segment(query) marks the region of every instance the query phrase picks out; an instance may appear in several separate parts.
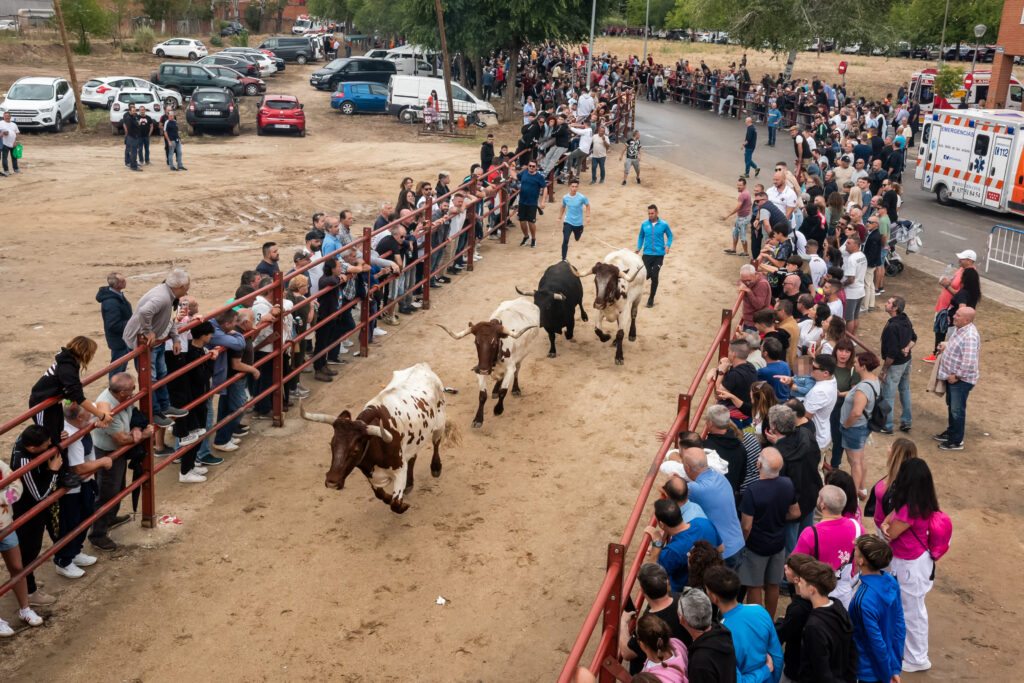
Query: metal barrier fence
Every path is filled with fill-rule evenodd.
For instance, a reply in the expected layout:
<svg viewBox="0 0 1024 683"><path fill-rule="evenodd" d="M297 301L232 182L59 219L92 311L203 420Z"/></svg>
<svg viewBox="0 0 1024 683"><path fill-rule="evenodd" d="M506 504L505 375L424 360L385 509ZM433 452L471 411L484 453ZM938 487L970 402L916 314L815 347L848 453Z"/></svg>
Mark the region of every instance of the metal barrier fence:
<svg viewBox="0 0 1024 683"><path fill-rule="evenodd" d="M361 357L368 358L370 334L375 323L391 304L375 311L373 295L412 272L414 280L399 299L420 289L424 311L430 308L431 278L444 273L455 261L465 256L466 271L474 271L473 261L477 243L476 221L483 220L483 238L499 232L500 243L506 243L507 224L511 221L510 207L520 191L512 186L516 162L526 151L499 166L500 178L488 185L496 190L491 196L477 197L484 181L475 176L439 198L428 197L424 206L375 230L367 227L349 243L288 274L276 273L272 283L213 311L178 329L182 333L235 307L252 305L259 297L282 311L271 321L262 321L243 336L254 339L264 330L273 329L256 350L255 368L271 365L272 383L208 429L205 439L268 396L272 398L273 426L283 426L285 384L299 377L301 372L342 342L358 334ZM338 310L325 315L303 332L285 340L283 304L290 280L329 260L342 258L344 252L355 251L367 265L371 262L372 239L411 217L425 222L415 235L422 238L415 258L403 263L400 271L375 282L367 280L363 296L340 302ZM158 464L154 464L154 439L148 436L138 444L125 445L110 454L116 460L137 445L143 446L142 472L117 495L59 539L0 587L1 597L134 491L141 488L142 527L153 528L156 508L155 476L196 444L180 446ZM138 374L138 392L109 411L113 414L130 409L137 401L139 410L153 422L153 392L213 357L213 351L156 381L152 381L150 348L142 337L133 351L82 379L83 387L94 383L121 366L134 361ZM358 306L361 314L353 328L300 364L286 365L288 347L301 348L304 340ZM459 193L467 196L466 218L460 231L433 245L434 229L445 222L433 218L434 205ZM97 427L95 421L44 451L0 481L0 490L51 458L54 453L83 438ZM58 487L7 527L0 529L1 540L47 509L68 492L66 488ZM0 436L33 419L36 414L60 402L57 396L30 407L27 411L0 426ZM226 380L186 405L177 407L187 411L206 402L235 382L245 381L246 372L230 373ZM630 92L612 125L616 131L628 127L634 99ZM300 305L311 304L329 292L342 289L350 278L305 298ZM259 349L271 344L272 350L261 358ZM434 256L439 249L444 253L434 267ZM467 242L460 250L457 246L464 236Z"/></svg>
<svg viewBox="0 0 1024 683"><path fill-rule="evenodd" d="M1024 230L997 225L990 230L987 248L986 257L985 272L988 272L991 263L1006 265L1012 268L1024 270Z"/></svg>
<svg viewBox="0 0 1024 683"><path fill-rule="evenodd" d="M729 97L721 96L724 89L721 85L713 87L703 82L689 83L669 83L666 79L666 84L663 88L665 99L716 113L721 110L723 114L737 118L751 116L755 123L765 123L768 110L767 102L756 102L756 91L751 88L736 88L731 103ZM795 125L810 126L817 111L816 106L810 108L798 104L796 108L782 110L779 106L782 117L779 126L779 130ZM646 89L653 89L653 85L648 85Z"/></svg>

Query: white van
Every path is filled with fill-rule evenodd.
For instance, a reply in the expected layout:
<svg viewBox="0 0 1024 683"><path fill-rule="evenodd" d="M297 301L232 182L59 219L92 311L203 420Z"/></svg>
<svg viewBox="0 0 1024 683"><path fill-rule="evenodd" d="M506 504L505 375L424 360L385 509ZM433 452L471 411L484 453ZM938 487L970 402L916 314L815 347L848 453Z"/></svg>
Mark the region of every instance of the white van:
<svg viewBox="0 0 1024 683"><path fill-rule="evenodd" d="M396 73L404 75L417 76L434 76L434 68L432 64L422 58L408 57L404 57L392 55L388 55L385 59L394 63L395 67ZM439 69L438 73L440 76L443 71Z"/></svg>
<svg viewBox="0 0 1024 683"><path fill-rule="evenodd" d="M432 91L437 90L439 102L439 111L442 117L447 115L448 109L443 79L424 76L395 75L391 77L388 86L388 112L395 115L403 122L410 123L422 118L422 111ZM490 115L496 117L496 110L491 104L477 98L469 91L454 81L451 85L455 113L461 115L474 113L479 116Z"/></svg>

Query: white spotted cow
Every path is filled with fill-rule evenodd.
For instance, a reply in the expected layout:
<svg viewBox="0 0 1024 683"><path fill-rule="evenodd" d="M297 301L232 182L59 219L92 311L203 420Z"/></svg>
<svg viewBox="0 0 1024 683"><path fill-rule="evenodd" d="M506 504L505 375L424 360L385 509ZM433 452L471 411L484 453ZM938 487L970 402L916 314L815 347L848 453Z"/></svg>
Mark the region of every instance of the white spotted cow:
<svg viewBox="0 0 1024 683"><path fill-rule="evenodd" d="M589 272L581 274L581 278L594 275L596 291L594 306L598 313L594 332L603 343L612 337L602 329L602 322L616 322L617 328L614 344L616 348L615 362L618 366L623 364L622 342L627 322L629 323L629 341L636 341L636 321L640 300L646 280L646 269L640 256L628 249L622 249L610 253L600 262L596 263Z"/></svg>
<svg viewBox="0 0 1024 683"><path fill-rule="evenodd" d="M438 325L456 340L471 334L475 337L478 361L473 370L476 374L479 386L479 406L472 426L477 429L483 425L483 411L487 396L487 376L492 377L495 381L492 397L497 399L493 414L500 415L504 412L503 402L510 387L514 396L521 396L518 381L519 371L533 341L537 335L540 322L540 310L531 300L522 298L502 302L492 314L488 322L469 323L466 329L456 334L442 325Z"/></svg>
<svg viewBox="0 0 1024 683"><path fill-rule="evenodd" d="M410 507L403 498L414 486L414 467L418 450L428 438L434 446L430 473L439 478L442 468L438 447L443 438L450 442L458 441L457 427L446 421L445 400L442 382L425 362L395 372L389 384L368 403L354 420L346 409L335 418L325 414L306 413L300 404L300 413L304 419L331 424L335 430L331 441L332 461L324 483L326 487L341 490L349 473L357 467L364 473L377 497L390 505L393 512L401 514Z"/></svg>

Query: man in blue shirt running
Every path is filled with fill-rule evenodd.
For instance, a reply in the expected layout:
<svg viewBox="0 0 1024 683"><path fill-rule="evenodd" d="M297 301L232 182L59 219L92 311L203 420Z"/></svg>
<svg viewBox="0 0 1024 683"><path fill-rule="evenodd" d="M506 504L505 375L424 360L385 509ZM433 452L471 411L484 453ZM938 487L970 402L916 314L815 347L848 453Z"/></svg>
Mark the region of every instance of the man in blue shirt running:
<svg viewBox="0 0 1024 683"><path fill-rule="evenodd" d="M538 165L536 161L529 161L527 169L519 173L520 189L518 200L518 216L521 228L524 236L520 244L521 247L526 245L529 240L531 248L536 246L536 219L538 210L543 211L545 198L543 190L546 186L546 179L543 173L538 172Z"/></svg>
<svg viewBox="0 0 1024 683"><path fill-rule="evenodd" d="M656 205L652 204L648 208L648 220L642 224L639 233L636 253L641 254L651 286L647 307L652 309L658 285L659 272L665 256L669 254L673 239L672 233L667 223L658 217L658 210Z"/></svg>
<svg viewBox="0 0 1024 683"><path fill-rule="evenodd" d="M573 235L578 243L584 229L584 206L586 218L590 218L590 204L589 199L578 191L579 183L578 179L573 179L569 185L569 193L562 198L562 206L559 219L563 221L563 240L561 250L562 261L566 261L570 235Z"/></svg>

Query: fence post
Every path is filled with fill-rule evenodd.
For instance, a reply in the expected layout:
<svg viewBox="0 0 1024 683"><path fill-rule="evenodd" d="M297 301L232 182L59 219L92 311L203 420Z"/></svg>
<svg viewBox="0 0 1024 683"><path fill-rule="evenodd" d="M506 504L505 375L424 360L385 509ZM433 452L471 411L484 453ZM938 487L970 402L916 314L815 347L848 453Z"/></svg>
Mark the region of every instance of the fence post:
<svg viewBox="0 0 1024 683"><path fill-rule="evenodd" d="M370 329L370 314L371 302L372 276L367 278L367 282L364 291L364 295L360 305L360 332L359 336L360 344L360 356L365 359L368 354L368 348ZM362 240L363 252L362 256L364 263L371 264L371 227L364 228Z"/></svg>
<svg viewBox="0 0 1024 683"><path fill-rule="evenodd" d="M426 280L422 286L423 290L422 295L422 310L430 310L430 292L434 274L432 268L432 242L433 222L432 218L433 208L433 204L432 197L428 195L425 204L425 214L427 218L426 231L426 235L424 241L425 250L424 259L424 270L427 274Z"/></svg>
<svg viewBox="0 0 1024 683"><path fill-rule="evenodd" d="M728 323L726 327L726 333L719 342L719 360L728 356L729 350L729 343L731 339L732 323L732 310L723 308L721 320Z"/></svg>
<svg viewBox="0 0 1024 683"><path fill-rule="evenodd" d="M143 475L150 475L141 486L141 496L142 512L141 525L146 528L153 528L155 524L155 481L152 476L153 466L153 450L154 438L150 437L145 440L145 454L143 458ZM138 363L139 389L141 396L139 400L139 409L153 425L153 410L151 356L151 351L144 337L140 336L136 343L147 350L137 356Z"/></svg>
<svg viewBox="0 0 1024 683"><path fill-rule="evenodd" d="M692 399L692 395L683 393L678 395L677 408L677 414L683 414L684 418L682 422L683 425L689 425L690 410ZM676 439L678 435L673 435L673 439Z"/></svg>
<svg viewBox="0 0 1024 683"><path fill-rule="evenodd" d="M471 181L469 189L469 193L474 199L467 212L467 216L466 223L469 227L467 259L466 271L472 272L474 268L473 260L476 244L476 229L477 209L479 198L475 197L479 185L475 176Z"/></svg>
<svg viewBox="0 0 1024 683"><path fill-rule="evenodd" d="M280 313L272 324L274 337L272 354L273 358L272 363L274 388L273 397L273 427L283 427L284 397L283 379L284 371L284 353L286 347L284 341L284 296L282 273L278 272L274 274L274 285L272 291L272 305L279 307Z"/></svg>
<svg viewBox="0 0 1024 683"><path fill-rule="evenodd" d="M607 562L608 569L614 571L616 579L612 589L605 601L603 613L603 624L602 633L610 629L614 634L611 640L611 648L616 651L618 647L618 632L620 619L623 608L622 595L623 573L625 553L625 546L611 542L608 547ZM599 672L599 683L612 683L616 678L602 666Z"/></svg>
<svg viewBox="0 0 1024 683"><path fill-rule="evenodd" d="M500 236L500 244L506 244L507 228L509 220L509 209L510 199L511 179L514 174L514 167L509 163L508 170L509 176L501 187L501 204L500 217L501 221Z"/></svg>

